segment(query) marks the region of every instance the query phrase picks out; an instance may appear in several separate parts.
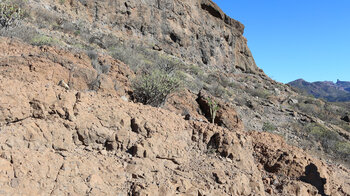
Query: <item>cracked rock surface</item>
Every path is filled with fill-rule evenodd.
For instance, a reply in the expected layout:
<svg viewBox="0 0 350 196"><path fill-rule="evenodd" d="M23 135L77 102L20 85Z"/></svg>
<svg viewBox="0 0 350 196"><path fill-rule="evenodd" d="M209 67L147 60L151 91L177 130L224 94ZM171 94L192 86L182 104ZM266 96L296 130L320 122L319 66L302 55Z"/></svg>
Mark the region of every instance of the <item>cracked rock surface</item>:
<svg viewBox="0 0 350 196"><path fill-rule="evenodd" d="M282 138L268 133L243 132L243 126L233 108L228 107L230 112L225 111L222 116L234 117L234 123L226 122L226 128L193 119L185 120L183 116L174 112L179 107L174 104L172 111L129 102L120 96L126 96L130 89L127 75L132 74L125 65L107 56L99 57L101 61L109 62L111 70L108 74L104 74L98 90L91 90L89 84L97 76L88 56L48 47L34 47L12 39L0 38L0 173L0 195L197 195L315 195L323 193L327 195L350 195L349 170L341 166L327 164L308 155L301 150L286 144ZM58 85L61 80L65 80L70 89ZM117 91L114 87L115 82L121 87ZM200 113L192 115L205 119Z"/></svg>

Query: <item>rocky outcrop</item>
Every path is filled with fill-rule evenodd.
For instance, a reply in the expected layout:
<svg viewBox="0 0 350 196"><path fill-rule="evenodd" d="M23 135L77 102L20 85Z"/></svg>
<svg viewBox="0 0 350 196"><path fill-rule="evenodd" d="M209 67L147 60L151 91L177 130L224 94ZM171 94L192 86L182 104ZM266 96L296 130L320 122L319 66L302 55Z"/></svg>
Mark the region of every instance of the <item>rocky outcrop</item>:
<svg viewBox="0 0 350 196"><path fill-rule="evenodd" d="M222 102L224 101L219 101L211 96L203 90L199 92L198 97L196 100L198 102L200 109L205 117L209 120L212 121L213 116L210 115L212 115L210 111L212 106L210 105L209 100L213 103L218 105L217 106L217 110L214 121L217 125L225 127L232 130L239 129L243 129L243 124L237 113L233 106L227 103Z"/></svg>
<svg viewBox="0 0 350 196"><path fill-rule="evenodd" d="M342 118L341 116L341 120L342 120L349 123L350 121L350 115L348 114L344 115Z"/></svg>
<svg viewBox="0 0 350 196"><path fill-rule="evenodd" d="M124 95L130 90L128 77L135 75L126 65L108 56L103 55L91 57L84 52L77 52L73 54L69 51L61 50L46 46L34 47L28 44L24 44L18 40L14 39L8 39L1 37L0 51L0 71L1 75L19 80L24 80L33 84L42 80L48 80L53 84L65 83L69 88L84 91L95 90L103 92ZM18 73L18 69L20 69L21 73Z"/></svg>
<svg viewBox="0 0 350 196"><path fill-rule="evenodd" d="M263 133L252 132L251 134L254 148L254 155L260 169L263 171L262 174L266 192L278 195L282 194L285 195L349 195L350 188L345 176L348 170L342 167L332 166L326 164L310 156L303 151L295 147L288 145L280 136Z"/></svg>
<svg viewBox="0 0 350 196"><path fill-rule="evenodd" d="M174 112L164 109L128 102L126 98L128 90L128 70L125 65L106 56L100 56L98 60L110 64L109 72L101 74L91 62L89 55L61 50L50 47L34 47L15 40L1 38L0 45L0 137L0 194L5 195L164 195L313 195L321 194L342 195L350 195L349 172L345 167L330 165L306 155L304 151L288 145L279 137L268 133L244 132L233 107L229 113L238 119L230 129L196 119L185 120L181 113L174 113L185 108L194 113L193 109L200 106L191 93L185 92L183 97L193 97L194 101L182 108L176 103L173 108ZM92 73L93 79L99 74L104 77L97 89L89 89L90 78L88 73ZM62 84L62 80L69 81L72 63L76 68L71 77L74 82ZM102 81L117 81L119 88L107 85Z"/></svg>
<svg viewBox="0 0 350 196"><path fill-rule="evenodd" d="M205 122L185 121L182 116L166 110L129 102L120 98L118 91L114 93L108 88L93 90L88 89L89 80L85 77L77 77L68 89L59 82L69 78L70 67L53 61L56 54L60 54L60 61L70 60L77 68L85 68L86 72L73 72L78 76L85 75L95 70L91 64L90 58L79 53L73 54L49 47L34 47L15 41L1 38L0 87L1 91L0 124L0 163L1 167L0 178L1 194L8 195L22 194L33 195L64 195L68 194L85 195L173 195L177 194L200 195L216 194L221 195L230 194L237 195L264 195L264 189L260 174L253 160L249 139L244 136L240 129L228 130ZM127 83L122 83L124 76L117 70L122 70L124 65L112 60L110 70L105 76L107 81L114 78L127 88ZM6 56L9 52L17 58L8 61Z"/></svg>
<svg viewBox="0 0 350 196"><path fill-rule="evenodd" d="M236 111L233 105L217 99L209 95L210 94L203 90L197 95L194 94L189 91L186 91L175 93L168 98L164 106L164 108L168 110L184 116L186 120L193 120L203 122L212 122L212 117L210 111L210 106L208 102L209 98L213 101L218 105L218 109L215 116L214 123L220 126L233 130L240 129L244 129L243 124Z"/></svg>
<svg viewBox="0 0 350 196"><path fill-rule="evenodd" d="M241 23L224 14L220 8L210 0L193 0L189 1L175 0L168 0L164 1L154 0L147 0L143 1L135 0L116 1L102 0L66 1L63 3L56 3L46 0L41 2L30 1L29 5L34 18L38 18L38 22L42 22L51 16L53 21L50 23L57 23L59 27L55 29L62 28L65 33L69 33L69 28L76 28L79 33L78 37L98 46L105 49L113 48L115 43L123 43L130 47L137 45L142 45L146 48L164 52L168 54L174 55L190 63L209 66L218 68L224 71L242 71L247 73L264 74L257 66L247 45L247 40L243 37L244 27ZM71 34L77 33L74 30Z"/></svg>

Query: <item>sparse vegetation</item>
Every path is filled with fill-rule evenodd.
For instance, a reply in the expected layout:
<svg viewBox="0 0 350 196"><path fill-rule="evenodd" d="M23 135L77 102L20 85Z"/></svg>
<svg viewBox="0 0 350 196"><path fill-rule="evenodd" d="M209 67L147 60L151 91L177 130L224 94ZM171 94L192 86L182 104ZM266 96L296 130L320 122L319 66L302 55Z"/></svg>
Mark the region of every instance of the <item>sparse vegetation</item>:
<svg viewBox="0 0 350 196"><path fill-rule="evenodd" d="M125 63L136 73L142 70L153 69L157 69L169 74L176 73L182 76L185 86L193 92L197 93L203 88L211 93L214 97L223 98L226 100L230 98L233 94L233 79L226 75L222 75L222 73L214 69L209 69L196 64L186 63L180 60L179 58L153 50L149 46L139 45L135 45L132 43L115 43L109 50L113 57Z"/></svg>
<svg viewBox="0 0 350 196"><path fill-rule="evenodd" d="M338 107L338 103L326 102L319 99L314 98L310 97L301 96L297 98L298 102L292 106L294 110L296 110L306 114L314 116L326 122L334 124L342 127L349 131L348 126L343 126L344 124L340 118L340 117L346 113L347 109L347 104L340 104Z"/></svg>
<svg viewBox="0 0 350 196"><path fill-rule="evenodd" d="M212 94L212 95L216 97L223 98L227 95L227 91L226 90L223 86L216 82L212 82L212 84L210 85L205 85L204 88L206 90Z"/></svg>
<svg viewBox="0 0 350 196"><path fill-rule="evenodd" d="M0 26L3 28L8 28L11 26L16 24L16 21L21 20L19 19L23 18L23 12L21 8L16 4L12 1L6 0L2 0L4 1L0 1Z"/></svg>
<svg viewBox="0 0 350 196"><path fill-rule="evenodd" d="M146 46L132 46L132 44L128 45L124 44L120 44L116 43L113 47L109 49L113 57L121 61L130 66L130 67L135 73L142 69L149 69L147 68L157 69L161 70L167 73L170 73L183 67L184 67L184 63L180 61L180 60L169 55L162 54L149 48Z"/></svg>
<svg viewBox="0 0 350 196"><path fill-rule="evenodd" d="M339 126L343 129L349 132L350 132L350 124L345 122L340 122L340 125Z"/></svg>
<svg viewBox="0 0 350 196"><path fill-rule="evenodd" d="M259 88L255 88L253 89L247 89L247 92L252 95L252 96L257 97L264 99L267 99L272 93L265 89Z"/></svg>
<svg viewBox="0 0 350 196"><path fill-rule="evenodd" d="M202 70L199 66L192 64L190 64L190 66L189 64L185 70L187 72L191 74L192 75L198 76L199 75L203 75L204 73L203 68Z"/></svg>
<svg viewBox="0 0 350 196"><path fill-rule="evenodd" d="M93 68L97 71L97 76L89 85L89 89L91 90L95 90L95 91L99 90L101 83L101 74L108 74L109 71L111 67L110 65L102 64L98 59L99 56L97 52L93 50L89 50L86 52L89 57L91 60L91 64Z"/></svg>
<svg viewBox="0 0 350 196"><path fill-rule="evenodd" d="M311 123L306 126L306 131L310 134L311 138L311 140L320 142L325 152L326 152L333 155L334 157L342 159L346 161L349 161L350 155L350 143L347 141L334 131L320 124L316 123Z"/></svg>
<svg viewBox="0 0 350 196"><path fill-rule="evenodd" d="M337 134L335 132L331 131L325 127L317 123L312 123L307 126L307 128L310 134L314 136L318 140L322 140L326 138L328 139L326 140L332 140L337 139Z"/></svg>

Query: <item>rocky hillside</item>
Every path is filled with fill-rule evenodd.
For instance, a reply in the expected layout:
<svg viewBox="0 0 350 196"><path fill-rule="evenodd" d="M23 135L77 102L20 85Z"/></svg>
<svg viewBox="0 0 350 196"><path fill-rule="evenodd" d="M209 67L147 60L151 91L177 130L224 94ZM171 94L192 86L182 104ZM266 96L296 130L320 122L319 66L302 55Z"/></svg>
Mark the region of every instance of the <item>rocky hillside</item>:
<svg viewBox="0 0 350 196"><path fill-rule="evenodd" d="M317 82L313 82L311 83L306 81L302 79L298 79L289 83L288 84L299 89L301 91L312 95L316 97L317 98L322 98L328 101L333 102L345 102L350 101L350 82L343 81L337 80L337 82L335 83L331 81Z"/></svg>
<svg viewBox="0 0 350 196"><path fill-rule="evenodd" d="M342 107L300 95L288 86L272 81L256 66L243 36L243 25L227 16L212 1L170 1L98 1L88 0L72 1L65 0L21 1L14 1L15 7L21 9L21 17L10 27L0 29L0 181L0 195L193 195L197 196L224 195L350 195L350 137L350 125L339 117L345 113ZM151 93L147 93L148 82L152 84ZM165 99L155 99L163 96L165 91Z"/></svg>
<svg viewBox="0 0 350 196"><path fill-rule="evenodd" d="M19 28L7 33L13 35L24 34L23 29L26 29L25 35L18 35L26 38L30 42L37 44L46 40L55 45L61 45L64 41L66 46L85 48L98 46L111 52L120 52L128 48L142 47L152 50L163 51L190 63L215 67L228 71L238 70L249 73L263 74L262 70L257 67L243 35L244 27L241 23L225 15L218 6L209 0L192 1L170 0L161 1L155 0L138 1L134 0L123 1L95 0L83 0L79 1L65 0L30 1L22 4L25 9L30 10L27 14L31 24L18 27ZM60 38L54 39L49 39L57 36Z"/></svg>

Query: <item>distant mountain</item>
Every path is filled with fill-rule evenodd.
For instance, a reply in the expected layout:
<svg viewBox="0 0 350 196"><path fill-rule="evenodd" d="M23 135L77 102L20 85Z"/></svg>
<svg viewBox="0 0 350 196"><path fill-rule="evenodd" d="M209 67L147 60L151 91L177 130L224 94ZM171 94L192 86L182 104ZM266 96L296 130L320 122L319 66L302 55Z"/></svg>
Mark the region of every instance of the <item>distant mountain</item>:
<svg viewBox="0 0 350 196"><path fill-rule="evenodd" d="M350 82L337 80L337 82L335 83L331 81L315 82L310 83L302 79L298 79L287 84L297 88L304 93L310 94L316 97L317 98L322 98L328 100L326 101L335 102L341 102L350 101Z"/></svg>

